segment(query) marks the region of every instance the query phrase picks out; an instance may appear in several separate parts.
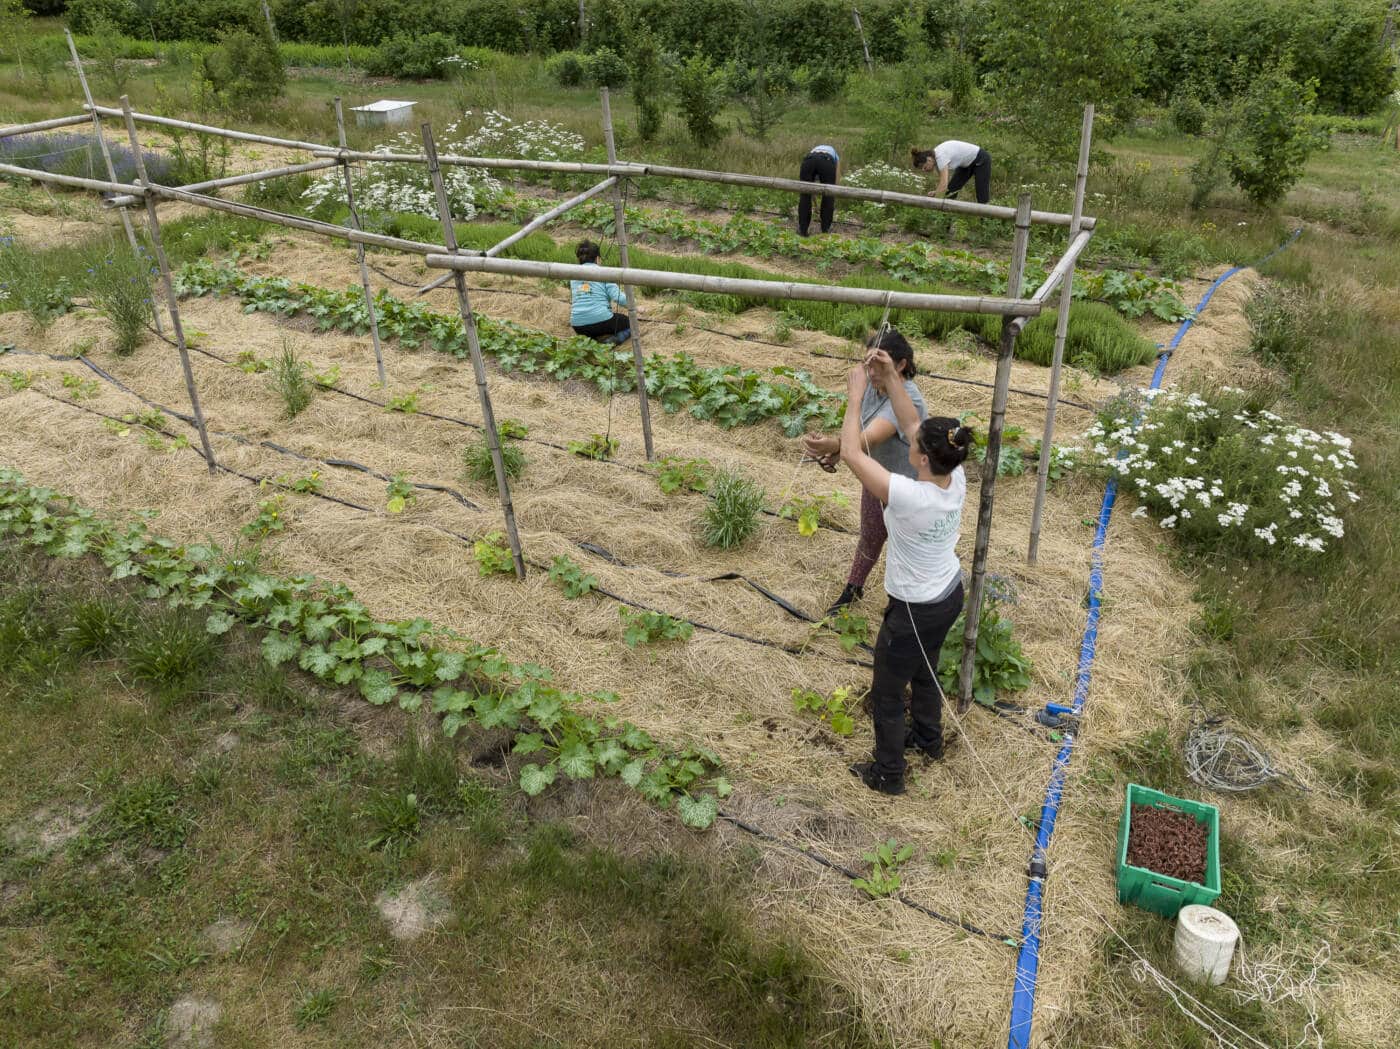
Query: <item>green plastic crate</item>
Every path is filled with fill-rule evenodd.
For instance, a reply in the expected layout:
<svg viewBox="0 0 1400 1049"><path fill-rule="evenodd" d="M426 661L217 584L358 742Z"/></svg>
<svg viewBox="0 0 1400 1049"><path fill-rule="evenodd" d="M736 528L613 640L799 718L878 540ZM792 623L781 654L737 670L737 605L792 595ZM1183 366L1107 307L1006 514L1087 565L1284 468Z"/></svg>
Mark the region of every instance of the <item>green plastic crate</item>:
<svg viewBox="0 0 1400 1049"><path fill-rule="evenodd" d="M1117 867L1117 892L1120 903L1129 903L1169 918L1175 918L1182 907L1192 904L1210 905L1221 893L1219 861L1219 812L1215 805L1181 799L1131 782L1128 786L1119 828ZM1205 884L1182 880L1127 864L1127 854L1133 804L1173 809L1189 815L1208 828Z"/></svg>

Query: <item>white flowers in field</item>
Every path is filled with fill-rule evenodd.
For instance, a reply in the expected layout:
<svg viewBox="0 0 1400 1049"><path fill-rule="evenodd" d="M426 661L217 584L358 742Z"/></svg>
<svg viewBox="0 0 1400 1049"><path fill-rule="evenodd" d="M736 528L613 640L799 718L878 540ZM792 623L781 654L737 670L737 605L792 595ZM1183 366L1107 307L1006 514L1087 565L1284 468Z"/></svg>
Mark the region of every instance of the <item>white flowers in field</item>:
<svg viewBox="0 0 1400 1049"><path fill-rule="evenodd" d="M1268 410L1251 407L1247 392L1226 386L1206 395L1176 391L1139 391L1136 405L1101 419L1085 435L1097 464L1119 477L1142 503L1132 517L1154 516L1161 528L1178 531L1186 538L1258 553L1273 550L1320 554L1345 533L1338 501L1359 501L1349 474L1357 469L1349 438L1334 432L1319 433L1288 421Z"/></svg>
<svg viewBox="0 0 1400 1049"><path fill-rule="evenodd" d="M914 171L895 167L885 162L874 162L852 170L844 179L846 185L865 188L917 194L924 191L925 182L923 176ZM885 205L872 202L862 202L863 205L878 210L883 210Z"/></svg>
<svg viewBox="0 0 1400 1049"><path fill-rule="evenodd" d="M480 128L462 136L462 120L449 124L438 146L439 155L522 158L540 160L565 160L580 156L585 146L581 136L545 121L516 122L495 111L485 113ZM408 213L438 218L437 199L426 164L375 162L366 165L353 176L356 204L364 212ZM498 200L505 192L503 184L484 169L443 164L443 182L454 217L468 221L476 216L478 208ZM343 207L346 203L344 180L340 171L333 171L312 182L302 197L314 211L323 211L326 205ZM422 153L422 142L411 132L400 132L393 141L375 147L373 153Z"/></svg>

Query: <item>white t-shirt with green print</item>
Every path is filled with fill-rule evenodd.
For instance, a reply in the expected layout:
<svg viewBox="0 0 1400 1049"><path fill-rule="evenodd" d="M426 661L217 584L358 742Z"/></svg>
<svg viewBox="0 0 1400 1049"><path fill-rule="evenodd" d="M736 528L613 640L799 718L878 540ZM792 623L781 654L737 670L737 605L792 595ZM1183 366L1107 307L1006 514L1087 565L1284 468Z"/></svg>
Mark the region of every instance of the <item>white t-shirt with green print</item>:
<svg viewBox="0 0 1400 1049"><path fill-rule="evenodd" d="M888 502L883 514L888 536L885 573L885 590L891 597L914 603L928 603L941 599L952 587L961 574L956 551L966 490L965 470L960 466L952 472L949 487L945 489L931 482L914 480L895 474L890 474Z"/></svg>

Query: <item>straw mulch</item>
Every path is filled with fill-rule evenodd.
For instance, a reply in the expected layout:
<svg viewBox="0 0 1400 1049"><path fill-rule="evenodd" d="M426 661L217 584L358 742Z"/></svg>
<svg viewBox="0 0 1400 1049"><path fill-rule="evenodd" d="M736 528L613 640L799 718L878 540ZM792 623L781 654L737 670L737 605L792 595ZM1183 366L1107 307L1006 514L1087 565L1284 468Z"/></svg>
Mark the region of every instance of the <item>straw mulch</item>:
<svg viewBox="0 0 1400 1049"><path fill-rule="evenodd" d="M919 847L902 878L909 898L998 935L1019 935L1031 819L1038 814L1055 747L1016 725L975 710L952 725L958 737L943 764L911 767L910 792L899 801L873 795L845 769L870 751L869 721L843 741L793 714L791 688L865 687L869 675L824 638L797 655L698 629L690 643L626 648L613 601L568 599L538 570L525 580L479 576L468 545L446 532L476 536L502 527L493 486L460 479L460 451L477 434L452 424L383 410L323 391L297 419L286 420L268 379L195 354L194 369L210 428L277 443L312 457L352 459L381 472L459 488L480 510L425 491L401 517L384 514L384 483L352 471L322 467L327 493L373 508L368 514L303 496L289 496L290 527L265 543L268 567L344 581L381 618L422 617L551 668L564 687L619 692L617 712L671 743L700 742L719 752L739 786L730 811L780 837L862 871L861 853L890 835ZM695 524L705 500L695 495L664 496L648 476L526 442L527 467L512 491L527 556L540 564L567 553L611 590L656 608L783 645L803 644L810 629L741 583L704 579L739 570L817 616L843 584L855 537L828 529L801 539L792 523L766 518L758 536L737 552L703 547ZM759 912L795 927L836 979L857 995L871 1022L899 1044L984 1044L1004 1036L1016 952L891 902L862 902L840 876L786 851L767 850ZM159 507L158 532L234 545L267 491L225 474L210 477L194 451L155 452L103 428L99 419L30 392L6 395L0 461L110 514ZM1157 529L1117 516L1104 568L1109 592L1078 774L1098 752L1184 714L1164 665L1187 641L1191 585L1160 555ZM1098 483L1074 476L1051 491L1037 566L1024 563L1034 474L1000 481L989 568L1015 581L1020 602L1006 610L1035 668L1035 684L1017 699L1030 706L1069 699L1076 664ZM1038 1031L1053 1036L1055 1016L1081 995L1102 933L1091 912L1111 913L1115 794L1076 773L1055 838ZM431 353L389 348L390 389L377 390L370 342L242 313L237 303L204 299L182 304L185 327L208 349L228 359L244 349L269 357L288 339L318 371L339 363L343 388L378 399L417 389L421 408L476 421L480 415L468 365ZM858 492L850 477L796 467L799 448L772 423L733 430L655 411L658 454L707 458L745 471L770 493ZM620 463L643 462L636 400L490 369L496 416L523 420L533 436L562 443L606 431L621 440ZM36 351L66 352L92 338L101 366L151 400L185 411L187 404L175 351L152 338L129 360L111 356L102 320L81 312L38 334L16 314L0 315L0 336ZM840 339L803 333L783 349L655 324L646 330L648 352L690 354L704 364L797 365L838 389L847 365L802 351L846 352ZM289 237L259 268L331 288L355 282L354 256ZM567 332L567 306L556 288L549 299L477 292L478 310L561 333ZM219 461L245 474L301 476L313 468L279 453L214 437ZM932 412L988 412L990 390L926 379L921 384ZM34 371L38 389L62 398L62 373L87 374L81 366L14 357L5 365ZM1013 395L1007 421L1038 431L1044 403ZM140 405L105 383L87 405L116 416ZM757 311L735 319L697 318L733 332L761 331L768 321ZM957 354L927 344L917 348L924 367L949 374ZM1017 364L1013 384L1044 390L1046 370ZM1116 385L1080 377L1074 397L1105 399ZM959 554L970 561L976 500L974 481ZM580 550L578 542L598 543L634 568L617 567ZM376 256L376 264L411 280L419 263ZM1081 429L1087 414L1062 408L1061 434ZM979 359L962 376L989 381L993 364ZM542 292L536 283L497 280L493 287ZM871 596L859 610L877 621L882 604ZM845 528L857 525L852 508L833 514ZM456 308L448 293L435 294L434 309Z"/></svg>

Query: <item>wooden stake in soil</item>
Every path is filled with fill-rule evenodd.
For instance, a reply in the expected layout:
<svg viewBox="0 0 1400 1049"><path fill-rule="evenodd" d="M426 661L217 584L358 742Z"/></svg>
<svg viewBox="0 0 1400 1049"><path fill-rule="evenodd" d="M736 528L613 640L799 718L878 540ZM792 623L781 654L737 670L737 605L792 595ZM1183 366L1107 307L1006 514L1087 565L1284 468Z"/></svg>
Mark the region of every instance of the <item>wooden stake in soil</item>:
<svg viewBox="0 0 1400 1049"><path fill-rule="evenodd" d="M92 109L91 120L109 180L114 183L118 181L108 145L103 134L100 116ZM93 99L81 59L78 53L70 30L65 27L64 33L85 100L88 106L92 106ZM122 208L121 213L122 223L131 249L138 262L144 267L145 261L128 212ZM152 314L157 333L164 336L164 326L159 307L153 304Z"/></svg>
<svg viewBox="0 0 1400 1049"><path fill-rule="evenodd" d="M635 288L630 285L623 285L628 302L628 311L631 333L631 343L635 368L645 452L648 462L655 458L644 366L645 360L640 341L640 330L637 313ZM629 247L622 190L618 184L613 189L615 224L621 267L625 269L629 267ZM617 161L608 90L605 86L601 92L603 126L608 162L615 165Z"/></svg>
<svg viewBox="0 0 1400 1049"><path fill-rule="evenodd" d="M959 713L967 712L973 699L973 682L980 612L993 512L994 494L1015 343L1025 319L1005 317L1001 335L985 458L983 464L970 589L965 604L965 626L957 709ZM1013 298L1021 295L1030 230L1031 194L1022 194L1018 201L1013 249L1008 278L1008 295Z"/></svg>
<svg viewBox="0 0 1400 1049"><path fill-rule="evenodd" d="M387 382L374 302L366 260L364 243L356 243L356 250L365 302L367 308L371 335L380 385L384 386ZM341 165L347 198L347 205L353 225L357 231L362 230L362 224L354 201L351 169L348 161L342 161ZM341 97L337 96L334 101L339 146L344 150L347 142Z"/></svg>
<svg viewBox="0 0 1400 1049"><path fill-rule="evenodd" d="M863 27L861 18L858 9L853 6L852 11L854 23L861 40L864 56L865 65L868 73L873 73L873 64L866 37L863 31Z"/></svg>
<svg viewBox="0 0 1400 1049"><path fill-rule="evenodd" d="M1061 283L1046 414L1042 438L1027 557L1028 564L1036 564L1044 504L1053 449L1053 441L1062 364L1071 304L1074 267L1072 262ZM1094 113L1094 104L1087 104L1084 110L1073 207L1067 241L1072 246L1079 233L1087 179L1090 145Z"/></svg>
<svg viewBox="0 0 1400 1049"><path fill-rule="evenodd" d="M191 365L178 308L178 302L168 261L163 245L154 195L145 194L149 230L164 288L173 331L187 390L206 462L211 475L215 473L217 464L209 439ZM120 101L140 186L147 186L148 178L128 97L123 95Z"/></svg>
<svg viewBox="0 0 1400 1049"><path fill-rule="evenodd" d="M525 568L522 550L515 520L508 480L505 469L476 326L463 273L456 270L454 274L460 314L468 344L483 417L483 423L496 477L508 538L518 579L525 579ZM422 135L430 173L437 199L445 240L449 253L455 254L457 245L450 207L440 169L430 121L422 124Z"/></svg>

